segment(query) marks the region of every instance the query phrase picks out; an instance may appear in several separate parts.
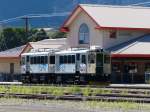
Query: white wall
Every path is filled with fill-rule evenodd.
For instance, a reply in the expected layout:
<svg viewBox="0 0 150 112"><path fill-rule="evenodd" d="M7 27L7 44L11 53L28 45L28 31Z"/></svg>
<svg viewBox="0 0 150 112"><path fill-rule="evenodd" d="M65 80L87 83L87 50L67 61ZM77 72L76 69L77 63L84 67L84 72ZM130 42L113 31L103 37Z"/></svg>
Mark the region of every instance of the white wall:
<svg viewBox="0 0 150 112"><path fill-rule="evenodd" d="M130 40L144 35L145 34L147 33L145 32L131 31L122 31L124 30L117 31L117 38L110 38L109 35L109 30L105 30L104 32L103 30L103 46L104 48L108 48L122 43Z"/></svg>
<svg viewBox="0 0 150 112"><path fill-rule="evenodd" d="M109 34L110 30L99 30L94 28L97 26L93 20L84 12L82 12L84 11L80 12L74 20L69 26L70 32L68 34L68 43L69 47L88 47L92 45L100 46L105 49L116 45L130 40L134 38L136 38L145 34L146 34L146 32L134 31L130 30L129 32L129 30L123 31L124 30L117 31L117 38L113 39L115 38L109 38ZM78 34L79 28L82 23L86 23L88 25L90 32L90 45L84 44L86 45L80 45L78 42Z"/></svg>
<svg viewBox="0 0 150 112"><path fill-rule="evenodd" d="M78 38L78 34L79 28L82 23L86 23L88 25L90 32L90 45L95 45L102 46L102 32L98 30L95 29L96 25L97 26L90 18L90 17L83 12L81 12L71 24L69 27L70 31L68 34L68 43L70 47L89 47L89 45L85 44L79 45L78 40L79 40Z"/></svg>

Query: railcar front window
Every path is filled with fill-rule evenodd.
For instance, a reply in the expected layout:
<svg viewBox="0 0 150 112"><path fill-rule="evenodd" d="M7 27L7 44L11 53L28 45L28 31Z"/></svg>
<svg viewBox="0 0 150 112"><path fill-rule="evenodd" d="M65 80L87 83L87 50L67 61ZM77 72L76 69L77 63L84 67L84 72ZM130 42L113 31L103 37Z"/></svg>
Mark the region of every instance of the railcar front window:
<svg viewBox="0 0 150 112"><path fill-rule="evenodd" d="M93 64L95 63L95 58L96 58L95 54L89 54L88 57L88 63Z"/></svg>

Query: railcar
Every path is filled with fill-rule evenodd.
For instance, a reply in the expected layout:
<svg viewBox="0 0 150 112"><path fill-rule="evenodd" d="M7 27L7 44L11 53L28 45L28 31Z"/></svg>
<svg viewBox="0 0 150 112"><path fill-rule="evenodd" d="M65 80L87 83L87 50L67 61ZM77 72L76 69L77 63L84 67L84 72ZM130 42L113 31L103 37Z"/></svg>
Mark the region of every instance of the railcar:
<svg viewBox="0 0 150 112"><path fill-rule="evenodd" d="M105 52L101 49L93 49L95 50L87 49L83 49L79 48L81 49L76 49L66 50L58 52L55 53L56 58L56 62L55 75L56 73L58 77L57 81L65 82L65 83L69 82L78 83L83 83L81 84L97 81L97 82L102 81L108 81L111 70L110 57L109 53Z"/></svg>
<svg viewBox="0 0 150 112"><path fill-rule="evenodd" d="M55 72L55 58L54 51L50 50L48 51L40 51L36 52L24 53L21 55L21 65L22 81L25 83L49 83L50 78L52 78L49 76L53 76L53 75Z"/></svg>
<svg viewBox="0 0 150 112"><path fill-rule="evenodd" d="M102 81L104 82L109 80L109 76L111 72L111 59L109 53L106 52L101 49L93 49L77 48L74 48L70 49L52 52L48 51L46 52L42 52L26 53L22 54L22 67L21 65L22 71L23 81L27 83L68 83L83 84L91 82L98 82Z"/></svg>

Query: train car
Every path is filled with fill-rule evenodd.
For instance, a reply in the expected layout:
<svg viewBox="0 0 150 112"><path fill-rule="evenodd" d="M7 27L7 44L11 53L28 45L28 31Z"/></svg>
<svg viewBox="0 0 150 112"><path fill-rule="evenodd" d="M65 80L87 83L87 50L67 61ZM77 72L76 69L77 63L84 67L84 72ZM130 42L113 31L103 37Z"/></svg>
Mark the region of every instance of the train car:
<svg viewBox="0 0 150 112"><path fill-rule="evenodd" d="M50 76L53 76L51 75L47 75L50 74L54 74L55 72L55 58L54 51L44 51L40 52L35 52L25 53L21 55L21 69L22 77L22 81L28 83L48 83Z"/></svg>
<svg viewBox="0 0 150 112"><path fill-rule="evenodd" d="M62 82L69 83L67 82L80 83L88 83L94 81L107 81L111 72L110 56L109 53L105 52L101 49L83 49L79 48L81 49L74 49L66 50L58 52L55 53L56 59L56 63L55 73L57 76L57 82Z"/></svg>
<svg viewBox="0 0 150 112"><path fill-rule="evenodd" d="M21 68L23 82L30 83L70 83L83 84L96 81L98 82L103 81L107 81L109 78L109 74L111 73L111 69L110 58L109 53L106 52L101 49L93 49L77 48L74 48L65 50L58 51L36 52L26 53L22 54L22 58L21 62L22 62Z"/></svg>

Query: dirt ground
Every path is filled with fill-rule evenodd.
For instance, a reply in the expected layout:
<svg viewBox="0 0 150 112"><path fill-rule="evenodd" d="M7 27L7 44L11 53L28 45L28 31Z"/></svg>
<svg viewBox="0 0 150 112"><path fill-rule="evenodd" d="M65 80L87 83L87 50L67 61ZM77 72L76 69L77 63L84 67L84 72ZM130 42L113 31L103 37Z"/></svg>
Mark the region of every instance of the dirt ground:
<svg viewBox="0 0 150 112"><path fill-rule="evenodd" d="M2 98L4 99L0 99L0 112L148 112L150 111L142 110L142 108L137 107L137 109L135 108L128 109L122 108L118 106L117 108L110 107L106 105L107 106L104 106L105 104L99 106L95 106L95 103L85 102L81 102L63 101L55 101L41 100L43 101L37 100L32 100L14 99L6 99Z"/></svg>

